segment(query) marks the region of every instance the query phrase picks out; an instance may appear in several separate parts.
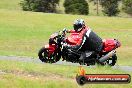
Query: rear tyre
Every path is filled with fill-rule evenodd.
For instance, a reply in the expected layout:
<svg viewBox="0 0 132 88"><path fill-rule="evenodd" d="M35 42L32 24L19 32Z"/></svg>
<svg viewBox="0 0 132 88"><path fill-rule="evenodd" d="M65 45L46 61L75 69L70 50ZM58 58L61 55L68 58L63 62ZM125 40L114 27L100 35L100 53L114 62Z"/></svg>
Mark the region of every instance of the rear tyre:
<svg viewBox="0 0 132 88"><path fill-rule="evenodd" d="M39 51L38 54L39 58L42 62L49 63L54 63L60 60L60 57L58 53L54 53L49 55L49 50L46 48L42 47Z"/></svg>
<svg viewBox="0 0 132 88"><path fill-rule="evenodd" d="M117 61L117 57L116 54L110 58L108 58L110 59L106 61L109 66L114 66L115 65Z"/></svg>
<svg viewBox="0 0 132 88"><path fill-rule="evenodd" d="M107 60L105 62L101 62L103 63L96 61L99 63L96 63L103 66L107 65L110 66L114 66L115 65L117 61L117 58L116 53L115 55L111 57Z"/></svg>

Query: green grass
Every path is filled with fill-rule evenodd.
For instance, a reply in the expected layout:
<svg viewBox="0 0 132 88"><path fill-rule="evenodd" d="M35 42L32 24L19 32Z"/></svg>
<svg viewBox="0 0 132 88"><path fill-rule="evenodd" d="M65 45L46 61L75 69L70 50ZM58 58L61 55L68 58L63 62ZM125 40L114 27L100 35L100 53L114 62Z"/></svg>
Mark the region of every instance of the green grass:
<svg viewBox="0 0 132 88"><path fill-rule="evenodd" d="M66 80L51 80L53 79L46 80L43 78L39 78L38 76L38 79L29 77L17 76L15 76L11 74L8 74L0 76L4 78L1 80L0 86L3 88L10 88L8 87L13 88L62 88L63 85L63 88L68 88L72 87L76 88L78 86L74 83L73 85L73 82Z"/></svg>
<svg viewBox="0 0 132 88"><path fill-rule="evenodd" d="M21 3L19 2L23 0L0 0L0 9L4 9L13 10L20 10L21 8L19 3Z"/></svg>
<svg viewBox="0 0 132 88"><path fill-rule="evenodd" d="M27 63L11 61L6 61L2 60L4 61L0 61L0 69L6 73L0 74L0 87L5 88L9 88L7 87L14 88L50 88L62 88L63 85L63 88L71 88L69 87L76 88L80 88L80 86L76 84L75 77L78 72L79 67L75 66L64 66L49 64L41 64ZM107 74L128 74L132 75L130 72L127 72L121 71L117 69L113 69L109 67L102 67L98 66L93 69L94 68L90 68L84 67L84 70L85 68L87 74ZM131 88L132 86L132 84L120 84L122 85L114 84L101 84L97 85L93 84L89 84L82 87L81 88L103 88L101 87L110 88L114 88L118 87L123 88Z"/></svg>

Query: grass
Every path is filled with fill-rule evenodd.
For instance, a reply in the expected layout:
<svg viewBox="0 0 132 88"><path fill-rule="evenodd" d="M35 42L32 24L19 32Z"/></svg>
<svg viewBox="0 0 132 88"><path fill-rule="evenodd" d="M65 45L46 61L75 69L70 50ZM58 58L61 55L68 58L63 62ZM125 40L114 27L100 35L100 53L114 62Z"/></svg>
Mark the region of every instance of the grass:
<svg viewBox="0 0 132 88"><path fill-rule="evenodd" d="M3 79L1 84L0 82L0 86L2 83L2 87L5 88L10 88L8 87L13 88L61 88L63 85L63 88L65 88L74 87L75 88L77 86L74 82L74 85L73 82L65 80L51 80L53 79L46 80L43 78L38 77L38 79L37 79L30 77L16 76L15 76L11 74L7 74L3 76ZM60 84L57 83L58 81L59 83ZM8 83L7 84L7 85L4 84ZM10 78L9 80L7 79ZM13 82L11 81L14 80Z"/></svg>
<svg viewBox="0 0 132 88"><path fill-rule="evenodd" d="M75 77L78 72L78 67L76 66L64 66L49 64L40 64L30 63L26 63L11 61L6 61L2 60L4 61L0 61L0 68L4 73L0 75L0 87L5 88L9 88L7 87L14 88L34 88L61 88L63 85L63 88L71 88L69 87L76 88L80 88L80 86L76 84ZM115 69L113 69L109 67L102 67L98 66L94 68L95 69L91 68L84 67L88 74L96 74L94 73L101 74L113 74L111 73L118 74L127 74L125 73L132 75L131 73L122 71ZM101 84L99 85L89 84L82 87L81 88L100 88L104 87L109 88L114 88L118 87L123 88L131 88L132 84L120 84L122 85L114 84Z"/></svg>
<svg viewBox="0 0 132 88"><path fill-rule="evenodd" d="M0 0L0 9L4 9L13 10L21 10L20 3L19 5L20 1L23 1L21 0Z"/></svg>

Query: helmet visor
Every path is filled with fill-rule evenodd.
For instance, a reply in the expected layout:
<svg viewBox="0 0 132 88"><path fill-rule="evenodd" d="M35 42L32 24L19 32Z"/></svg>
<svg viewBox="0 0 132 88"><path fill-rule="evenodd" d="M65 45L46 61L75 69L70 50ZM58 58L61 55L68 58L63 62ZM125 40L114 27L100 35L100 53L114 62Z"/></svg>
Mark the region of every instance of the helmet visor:
<svg viewBox="0 0 132 88"><path fill-rule="evenodd" d="M80 24L76 25L75 23L74 26L74 30L78 32L81 27L82 29L82 25Z"/></svg>

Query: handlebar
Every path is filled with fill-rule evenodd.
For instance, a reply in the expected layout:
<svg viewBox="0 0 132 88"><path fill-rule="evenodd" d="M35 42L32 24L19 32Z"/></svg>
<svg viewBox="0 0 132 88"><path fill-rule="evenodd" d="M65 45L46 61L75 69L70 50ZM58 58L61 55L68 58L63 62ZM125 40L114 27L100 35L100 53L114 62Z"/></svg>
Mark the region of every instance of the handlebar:
<svg viewBox="0 0 132 88"><path fill-rule="evenodd" d="M66 27L65 29L64 27L63 32L66 33L67 31Z"/></svg>
<svg viewBox="0 0 132 88"><path fill-rule="evenodd" d="M67 29L65 28L61 31L59 31L59 36L57 37L61 37L61 41L64 43L65 42L66 32L67 34Z"/></svg>
<svg viewBox="0 0 132 88"><path fill-rule="evenodd" d="M65 28L61 31L59 31L59 35L62 35L60 36L65 37L66 33L67 33L67 29Z"/></svg>

